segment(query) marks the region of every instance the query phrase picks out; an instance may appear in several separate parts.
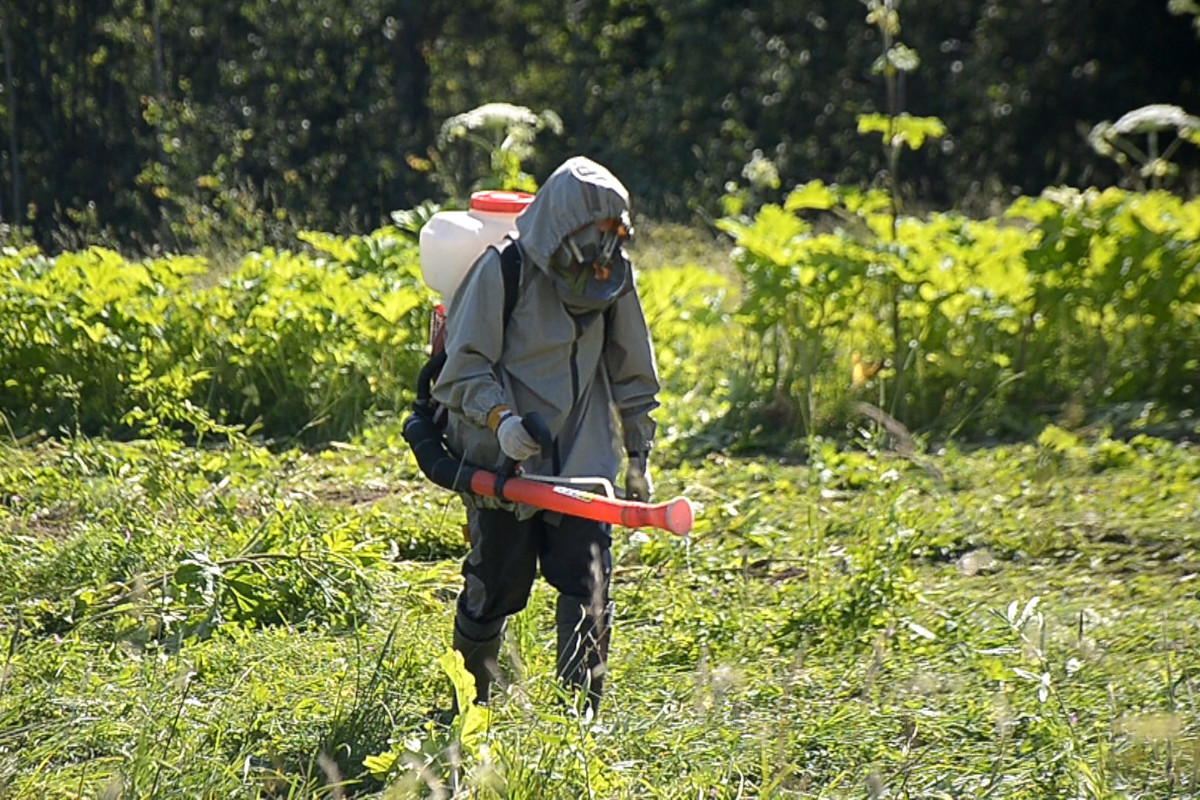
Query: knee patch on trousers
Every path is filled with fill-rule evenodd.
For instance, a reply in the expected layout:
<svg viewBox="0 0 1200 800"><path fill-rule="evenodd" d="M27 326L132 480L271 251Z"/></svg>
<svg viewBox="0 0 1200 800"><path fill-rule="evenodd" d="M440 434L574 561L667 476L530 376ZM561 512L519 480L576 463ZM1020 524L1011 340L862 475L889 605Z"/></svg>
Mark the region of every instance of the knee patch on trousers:
<svg viewBox="0 0 1200 800"><path fill-rule="evenodd" d="M480 643L489 642L499 637L502 632L505 622L504 618L483 623L475 622L459 610L455 615L454 624L455 632L471 642Z"/></svg>

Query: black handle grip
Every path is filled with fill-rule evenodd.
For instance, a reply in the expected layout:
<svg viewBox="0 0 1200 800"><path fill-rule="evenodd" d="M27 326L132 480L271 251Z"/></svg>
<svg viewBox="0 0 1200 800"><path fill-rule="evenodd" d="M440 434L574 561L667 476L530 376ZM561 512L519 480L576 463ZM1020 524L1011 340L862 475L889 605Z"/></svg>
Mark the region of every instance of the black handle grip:
<svg viewBox="0 0 1200 800"><path fill-rule="evenodd" d="M522 417L522 423L526 430L541 448L542 455L546 455L553 447L553 436L547 424L541 414L537 412L532 412Z"/></svg>
<svg viewBox="0 0 1200 800"><path fill-rule="evenodd" d="M550 451L553 446L553 436L543 417L537 412L531 412L521 417L522 424L525 429L540 447L543 455ZM510 477L515 471L518 465L517 461L505 455L498 469L500 477Z"/></svg>

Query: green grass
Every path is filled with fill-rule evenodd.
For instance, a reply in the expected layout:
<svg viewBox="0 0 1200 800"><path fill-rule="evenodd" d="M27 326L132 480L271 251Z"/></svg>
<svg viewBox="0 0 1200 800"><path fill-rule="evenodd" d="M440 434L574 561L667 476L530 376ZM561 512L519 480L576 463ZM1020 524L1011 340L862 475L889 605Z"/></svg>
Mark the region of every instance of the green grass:
<svg viewBox="0 0 1200 800"><path fill-rule="evenodd" d="M617 532L611 687L596 726L566 714L553 680L552 595L544 583L508 628L506 682L477 737L448 719L450 680L437 661L446 650L462 549L458 501L421 480L395 428L384 426L322 452L269 453L242 439L203 452L165 442L112 443L79 439L0 449L0 686L0 798L332 797L727 798L1166 798L1200 793L1200 502L1200 451L1144 437L1129 443L1045 435L1040 443L904 459L872 447L853 452L824 446L810 465L716 456L658 471L659 496L686 493L700 508L696 529L686 542L662 533Z"/></svg>

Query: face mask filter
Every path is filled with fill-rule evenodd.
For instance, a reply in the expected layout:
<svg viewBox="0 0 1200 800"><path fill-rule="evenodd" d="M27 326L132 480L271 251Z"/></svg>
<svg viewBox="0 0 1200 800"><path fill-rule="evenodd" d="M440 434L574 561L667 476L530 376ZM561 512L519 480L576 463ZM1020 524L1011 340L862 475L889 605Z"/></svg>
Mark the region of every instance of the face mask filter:
<svg viewBox="0 0 1200 800"><path fill-rule="evenodd" d="M576 264L585 267L590 266L597 281L607 281L610 275L610 266L622 243L630 235L625 225L611 221L605 221L610 224L589 225L568 235L564 240L563 244Z"/></svg>
<svg viewBox="0 0 1200 800"><path fill-rule="evenodd" d="M629 267L621 246L630 236L629 228L619 220L604 220L583 227L566 236L552 258L552 267L565 300L576 306L590 307L606 304L623 292L628 282Z"/></svg>

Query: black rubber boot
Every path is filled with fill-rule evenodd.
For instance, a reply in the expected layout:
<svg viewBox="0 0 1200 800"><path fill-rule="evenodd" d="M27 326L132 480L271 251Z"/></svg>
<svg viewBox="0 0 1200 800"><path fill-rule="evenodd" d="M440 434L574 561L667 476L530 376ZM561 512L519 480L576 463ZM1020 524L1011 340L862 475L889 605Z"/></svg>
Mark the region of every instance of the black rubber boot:
<svg viewBox="0 0 1200 800"><path fill-rule="evenodd" d="M593 713L597 712L604 687L612 611L610 603L602 603L599 608L594 607L594 598L560 594L557 599L556 618L557 640L557 674L559 679L569 690L586 692L587 706Z"/></svg>
<svg viewBox="0 0 1200 800"><path fill-rule="evenodd" d="M486 703L489 699L491 682L499 676L498 658L503 636L503 624L490 631L456 615L453 634L453 648L462 654L467 671L476 679L476 703ZM457 698L455 698L455 712L457 713Z"/></svg>

